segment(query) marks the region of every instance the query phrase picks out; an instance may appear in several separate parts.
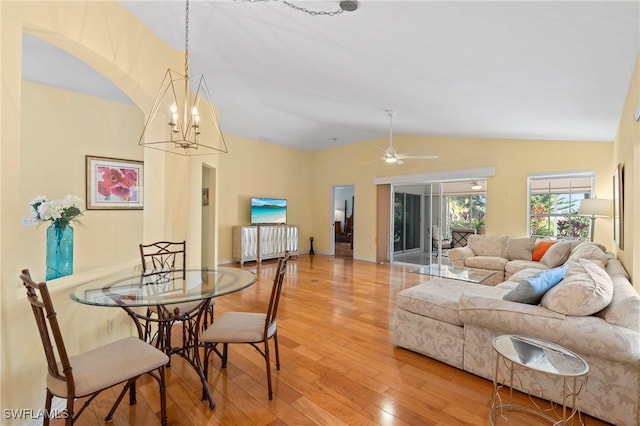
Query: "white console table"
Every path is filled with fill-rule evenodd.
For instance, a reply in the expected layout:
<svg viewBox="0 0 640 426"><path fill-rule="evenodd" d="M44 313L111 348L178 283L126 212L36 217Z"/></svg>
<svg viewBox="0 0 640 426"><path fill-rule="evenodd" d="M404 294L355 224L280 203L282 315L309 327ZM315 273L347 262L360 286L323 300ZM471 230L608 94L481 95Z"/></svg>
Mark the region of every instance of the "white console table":
<svg viewBox="0 0 640 426"><path fill-rule="evenodd" d="M250 226L234 226L232 233L232 256L234 261L238 261L241 265L248 261L255 261L259 263L263 260L282 257L287 251L292 255L299 255L298 242L298 227L294 225L252 225Z"/></svg>

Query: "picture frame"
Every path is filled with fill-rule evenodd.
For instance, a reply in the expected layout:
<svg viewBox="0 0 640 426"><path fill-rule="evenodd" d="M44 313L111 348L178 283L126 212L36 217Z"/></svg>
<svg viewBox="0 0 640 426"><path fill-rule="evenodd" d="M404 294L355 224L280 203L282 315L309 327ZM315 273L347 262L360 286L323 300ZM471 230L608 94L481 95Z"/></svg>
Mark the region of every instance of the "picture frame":
<svg viewBox="0 0 640 426"><path fill-rule="evenodd" d="M106 157L91 156L86 155L86 210L142 210L144 206L143 198L144 178L144 163L140 161Z"/></svg>
<svg viewBox="0 0 640 426"><path fill-rule="evenodd" d="M623 163L619 163L614 173L613 180L613 213L614 239L619 248L622 250L624 249L624 167Z"/></svg>

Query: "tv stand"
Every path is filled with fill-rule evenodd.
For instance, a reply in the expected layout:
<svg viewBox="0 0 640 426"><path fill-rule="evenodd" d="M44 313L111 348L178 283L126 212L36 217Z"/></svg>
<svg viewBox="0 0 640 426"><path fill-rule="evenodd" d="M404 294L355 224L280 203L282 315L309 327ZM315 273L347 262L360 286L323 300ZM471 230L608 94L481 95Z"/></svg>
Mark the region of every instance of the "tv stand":
<svg viewBox="0 0 640 426"><path fill-rule="evenodd" d="M259 263L264 260L282 257L287 251L292 255L298 255L298 227L294 225L275 225L264 225L234 226L232 232L232 256L234 261L238 261L242 265L248 261L255 261Z"/></svg>

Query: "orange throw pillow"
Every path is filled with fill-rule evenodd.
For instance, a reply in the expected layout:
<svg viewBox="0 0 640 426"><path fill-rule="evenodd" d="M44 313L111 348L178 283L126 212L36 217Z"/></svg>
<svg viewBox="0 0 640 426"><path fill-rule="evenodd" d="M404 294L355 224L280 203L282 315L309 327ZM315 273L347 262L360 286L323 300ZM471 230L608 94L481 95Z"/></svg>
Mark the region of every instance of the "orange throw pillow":
<svg viewBox="0 0 640 426"><path fill-rule="evenodd" d="M556 242L554 241L544 241L544 240L537 243L532 253L532 259L533 261L537 261L539 262L548 249Z"/></svg>

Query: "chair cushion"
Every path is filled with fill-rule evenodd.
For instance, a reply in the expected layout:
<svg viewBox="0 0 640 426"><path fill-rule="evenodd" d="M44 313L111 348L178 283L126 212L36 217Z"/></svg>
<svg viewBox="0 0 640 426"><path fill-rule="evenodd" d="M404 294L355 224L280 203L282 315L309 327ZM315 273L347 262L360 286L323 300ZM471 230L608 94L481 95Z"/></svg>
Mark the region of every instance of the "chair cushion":
<svg viewBox="0 0 640 426"><path fill-rule="evenodd" d="M135 337L129 337L74 356L69 358L76 387L74 397L81 397L126 381L132 378L166 365L169 361L169 356L147 343ZM57 379L48 374L47 379L47 388L55 395L66 399L67 393L66 381ZM60 372L63 367L59 366Z"/></svg>
<svg viewBox="0 0 640 426"><path fill-rule="evenodd" d="M586 259L575 259L567 262L568 268L563 280L545 294L542 299L541 305L553 311L567 315L580 316L592 315L606 307L612 300L614 287L611 278L597 263Z"/></svg>
<svg viewBox="0 0 640 426"><path fill-rule="evenodd" d="M262 313L238 312L225 312L209 327L201 334L200 341L206 343L252 343L264 341L264 330L266 318L266 314ZM268 337L270 337L276 332L276 325L274 322L268 331Z"/></svg>

